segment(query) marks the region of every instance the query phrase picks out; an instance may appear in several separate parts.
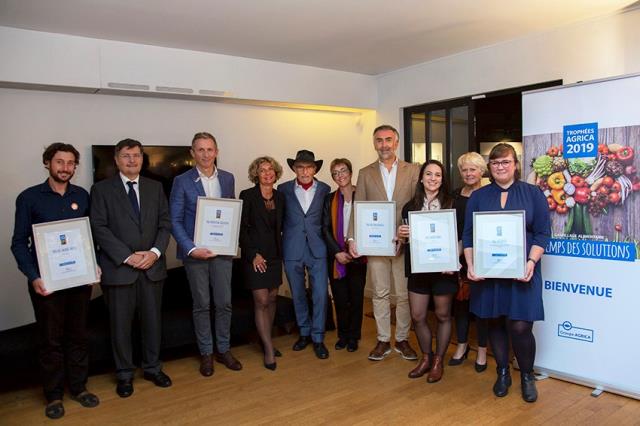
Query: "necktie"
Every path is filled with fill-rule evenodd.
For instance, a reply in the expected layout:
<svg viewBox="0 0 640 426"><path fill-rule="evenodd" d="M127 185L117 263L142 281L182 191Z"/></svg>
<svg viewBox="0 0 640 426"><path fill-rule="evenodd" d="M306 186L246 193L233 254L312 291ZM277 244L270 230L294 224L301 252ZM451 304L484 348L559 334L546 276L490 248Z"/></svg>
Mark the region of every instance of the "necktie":
<svg viewBox="0 0 640 426"><path fill-rule="evenodd" d="M135 190L134 189L134 185L137 183L133 181L128 181L127 183L128 189L129 187L128 193L128 197L131 203L133 209L138 218L140 217L140 210Z"/></svg>

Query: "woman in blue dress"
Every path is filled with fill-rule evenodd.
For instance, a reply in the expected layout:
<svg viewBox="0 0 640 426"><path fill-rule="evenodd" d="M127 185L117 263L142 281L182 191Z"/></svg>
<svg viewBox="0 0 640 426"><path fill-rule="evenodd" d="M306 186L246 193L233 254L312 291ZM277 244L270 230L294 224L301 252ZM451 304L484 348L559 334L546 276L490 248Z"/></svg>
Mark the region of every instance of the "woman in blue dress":
<svg viewBox="0 0 640 426"><path fill-rule="evenodd" d="M470 310L478 317L489 319L489 339L497 364L497 379L493 387L494 394L499 397L507 395L511 380L509 369L509 337L521 372L522 399L532 403L538 398L533 372L536 344L532 330L533 322L544 319L542 296L542 282L540 261L550 237L550 220L546 198L537 186L520 181L520 170L515 150L510 144L499 143L490 151L489 162L491 184L474 191L467 205L463 242L464 252L468 267L468 279L478 282L471 288ZM526 210L526 247L527 259L524 278L520 279L481 279L475 275L473 257L473 212L502 211L507 210Z"/></svg>

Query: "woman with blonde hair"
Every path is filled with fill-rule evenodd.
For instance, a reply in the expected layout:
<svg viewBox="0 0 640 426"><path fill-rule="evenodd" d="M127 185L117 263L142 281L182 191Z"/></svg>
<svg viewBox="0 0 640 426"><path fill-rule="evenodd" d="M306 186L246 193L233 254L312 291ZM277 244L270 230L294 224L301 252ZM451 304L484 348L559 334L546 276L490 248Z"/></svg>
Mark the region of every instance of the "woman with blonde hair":
<svg viewBox="0 0 640 426"><path fill-rule="evenodd" d="M456 351L448 363L449 366L456 366L462 364L467 357L469 352L468 336L470 320L475 317L478 345L475 369L478 373L485 371L487 367L487 349L488 327L487 320L476 317L469 312L469 304L470 290L465 259L462 255L460 259L462 267L459 272L459 289L454 301L454 315L456 328L457 342ZM481 187L481 180L487 169L485 161L481 155L475 152L469 152L460 156L457 161L458 170L463 180L464 185L454 191L453 198L457 216L458 239L462 239L467 201L473 192Z"/></svg>
<svg viewBox="0 0 640 426"><path fill-rule="evenodd" d="M275 314L278 288L282 283L282 225L284 209L284 196L273 187L282 174L282 167L272 157L264 156L253 160L248 171L249 179L256 185L252 188L243 190L239 197L243 202L240 236L245 286L252 290L254 302L254 313L256 326L264 352L264 367L271 370L276 370L275 357L282 354L272 346L271 331Z"/></svg>

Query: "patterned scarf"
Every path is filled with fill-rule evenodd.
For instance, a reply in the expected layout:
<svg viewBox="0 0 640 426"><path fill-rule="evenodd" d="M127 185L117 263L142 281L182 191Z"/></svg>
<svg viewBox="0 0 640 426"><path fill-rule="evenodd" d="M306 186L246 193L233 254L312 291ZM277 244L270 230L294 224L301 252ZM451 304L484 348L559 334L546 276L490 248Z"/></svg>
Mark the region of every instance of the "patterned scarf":
<svg viewBox="0 0 640 426"><path fill-rule="evenodd" d="M345 251L344 225L344 198L340 190L337 190L331 200L331 220L333 225L333 236L342 251ZM334 279L340 279L346 277L346 266L334 259L333 262L332 274Z"/></svg>

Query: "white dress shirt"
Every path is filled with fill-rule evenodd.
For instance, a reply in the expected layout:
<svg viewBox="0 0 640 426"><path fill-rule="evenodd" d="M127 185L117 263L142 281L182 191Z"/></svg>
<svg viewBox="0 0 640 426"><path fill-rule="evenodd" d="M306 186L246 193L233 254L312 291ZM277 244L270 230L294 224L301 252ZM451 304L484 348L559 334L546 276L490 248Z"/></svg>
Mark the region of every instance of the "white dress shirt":
<svg viewBox="0 0 640 426"><path fill-rule="evenodd" d="M317 181L314 179L311 187L307 191L301 186L298 183L297 179L296 179L294 188L294 192L303 211L306 214L313 200L317 187Z"/></svg>
<svg viewBox="0 0 640 426"><path fill-rule="evenodd" d="M350 218L352 207L352 203L350 202L344 201L343 210L343 232L345 240L347 236Z"/></svg>
<svg viewBox="0 0 640 426"><path fill-rule="evenodd" d="M140 176L139 175L134 179L130 179L124 175L120 172L119 174L125 188L125 191L128 195L129 191L129 186L126 184L129 182L134 182L133 189L136 195L137 200L139 208L141 209L140 201L139 184L139 180ZM156 254L157 258L160 258L161 252L155 247L153 247L148 250ZM130 256L125 259L123 263L127 262L131 256Z"/></svg>
<svg viewBox="0 0 640 426"><path fill-rule="evenodd" d="M388 201L392 201L396 181L398 165L398 159L397 156L389 172L388 168L380 160L379 163L380 170Z"/></svg>
<svg viewBox="0 0 640 426"><path fill-rule="evenodd" d="M206 196L212 198L221 198L221 188L218 176L218 171L215 167L213 173L209 178L205 175L196 167L198 174L203 186Z"/></svg>
<svg viewBox="0 0 640 426"><path fill-rule="evenodd" d="M138 202L138 206L140 206L139 185L139 180L140 176L139 175L134 179L130 179L121 173L119 173L121 179L125 188L125 191L128 195L129 191L129 186L126 184L129 182L134 182L133 188Z"/></svg>

